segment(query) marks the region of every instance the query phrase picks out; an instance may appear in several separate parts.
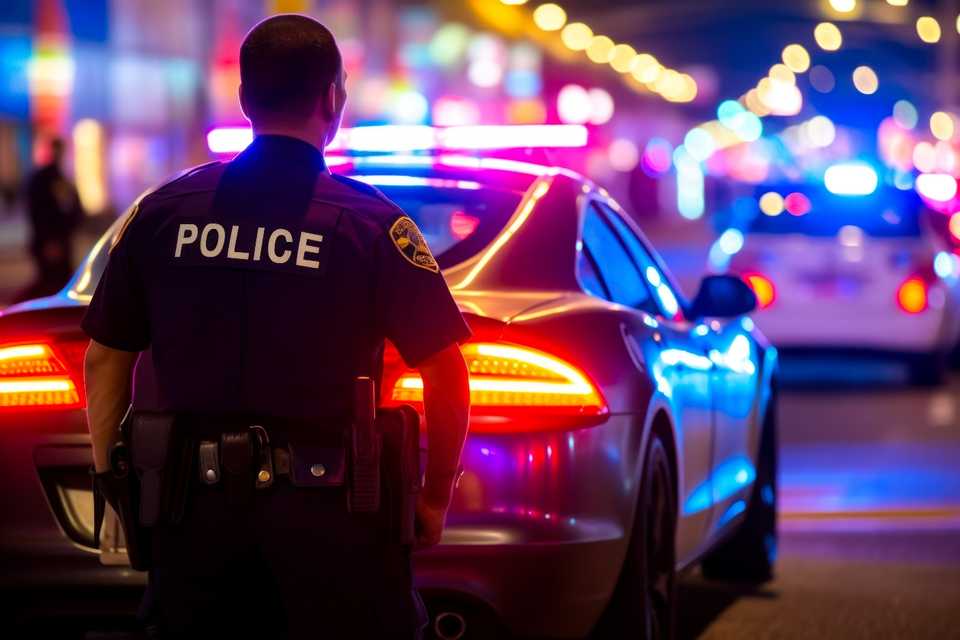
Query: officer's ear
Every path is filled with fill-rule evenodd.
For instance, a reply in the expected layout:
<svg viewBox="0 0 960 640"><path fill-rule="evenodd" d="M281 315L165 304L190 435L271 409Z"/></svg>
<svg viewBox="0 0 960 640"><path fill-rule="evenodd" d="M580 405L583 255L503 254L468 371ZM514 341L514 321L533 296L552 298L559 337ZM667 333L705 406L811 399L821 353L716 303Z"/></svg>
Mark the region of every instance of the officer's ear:
<svg viewBox="0 0 960 640"><path fill-rule="evenodd" d="M243 84L241 83L238 88L238 96L241 109L242 113L247 119L252 121L250 117L249 111L246 104L245 95Z"/></svg>

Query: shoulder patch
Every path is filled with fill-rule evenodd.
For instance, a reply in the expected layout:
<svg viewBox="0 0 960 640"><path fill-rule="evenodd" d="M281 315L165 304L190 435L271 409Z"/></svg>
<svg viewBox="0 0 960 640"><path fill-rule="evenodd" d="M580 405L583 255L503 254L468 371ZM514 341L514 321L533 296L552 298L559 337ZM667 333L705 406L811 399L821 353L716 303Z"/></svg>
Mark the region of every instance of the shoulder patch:
<svg viewBox="0 0 960 640"><path fill-rule="evenodd" d="M439 273L439 267L428 246L422 234L413 220L405 215L395 221L390 228L389 233L391 241L408 262L418 267L435 273Z"/></svg>
<svg viewBox="0 0 960 640"><path fill-rule="evenodd" d="M143 198L138 198L137 200L126 214L124 219L116 233L111 240L111 243L107 254L112 254L112 253L123 237L129 226L140 210L140 200Z"/></svg>

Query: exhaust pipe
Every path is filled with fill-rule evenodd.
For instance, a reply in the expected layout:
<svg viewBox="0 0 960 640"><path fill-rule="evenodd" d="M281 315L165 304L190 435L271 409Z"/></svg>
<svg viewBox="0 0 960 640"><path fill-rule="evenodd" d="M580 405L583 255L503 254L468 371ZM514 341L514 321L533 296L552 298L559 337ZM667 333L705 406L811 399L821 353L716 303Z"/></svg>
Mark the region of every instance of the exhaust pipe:
<svg viewBox="0 0 960 640"><path fill-rule="evenodd" d="M435 618L433 628L436 637L440 640L460 640L466 635L466 619L459 613L450 611L446 611L438 614Z"/></svg>

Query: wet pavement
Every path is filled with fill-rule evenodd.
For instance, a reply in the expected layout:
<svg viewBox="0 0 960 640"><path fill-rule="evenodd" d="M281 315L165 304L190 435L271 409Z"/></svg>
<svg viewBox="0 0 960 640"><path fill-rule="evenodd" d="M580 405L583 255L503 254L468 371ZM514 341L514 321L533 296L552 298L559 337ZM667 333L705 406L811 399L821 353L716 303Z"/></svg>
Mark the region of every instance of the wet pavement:
<svg viewBox="0 0 960 640"><path fill-rule="evenodd" d="M781 527L777 579L757 590L708 582L693 572L680 582L680 639L799 638L960 638L960 376L953 376L947 385L932 390L902 386L895 362L878 370L871 383L822 381L835 378L842 363L821 363L823 377L812 370L784 372L795 384L781 395Z"/></svg>

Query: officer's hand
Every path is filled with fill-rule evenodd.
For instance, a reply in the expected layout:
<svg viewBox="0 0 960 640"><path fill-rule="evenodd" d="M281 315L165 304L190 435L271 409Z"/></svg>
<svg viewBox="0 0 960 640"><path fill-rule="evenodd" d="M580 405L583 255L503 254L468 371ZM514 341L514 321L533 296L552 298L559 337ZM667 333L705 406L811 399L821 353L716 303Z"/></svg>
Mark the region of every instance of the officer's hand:
<svg viewBox="0 0 960 640"><path fill-rule="evenodd" d="M416 541L415 548L420 549L435 546L440 542L446 516L446 507L439 507L429 504L421 493L418 499L416 510Z"/></svg>

